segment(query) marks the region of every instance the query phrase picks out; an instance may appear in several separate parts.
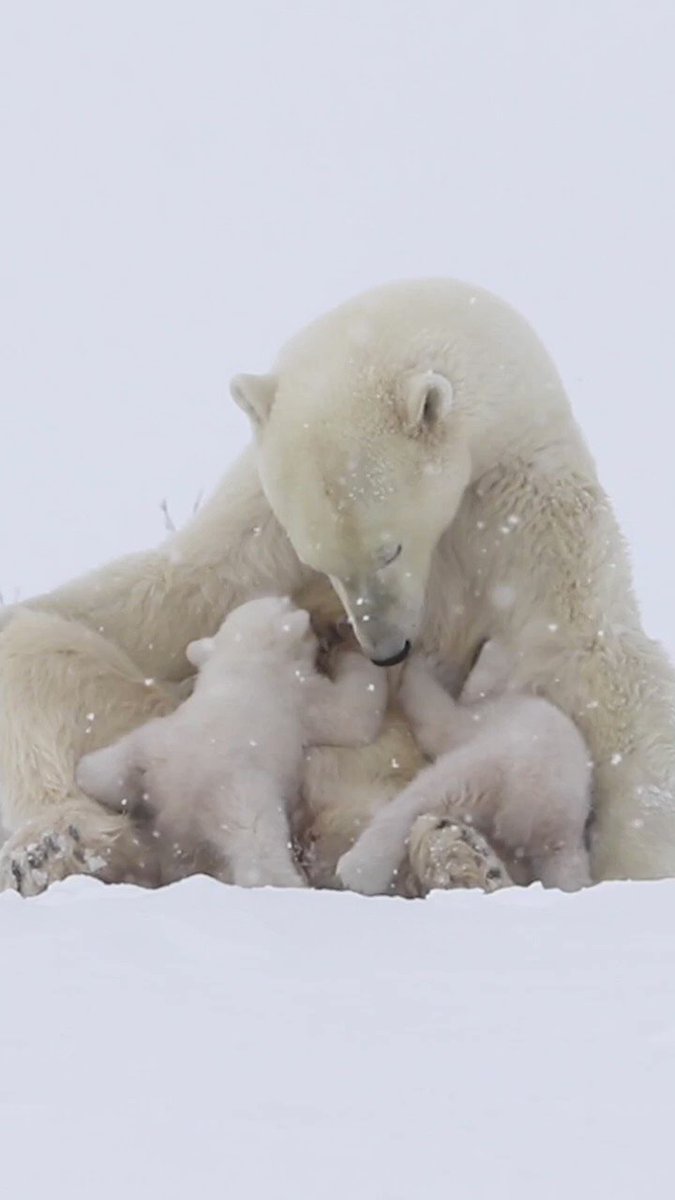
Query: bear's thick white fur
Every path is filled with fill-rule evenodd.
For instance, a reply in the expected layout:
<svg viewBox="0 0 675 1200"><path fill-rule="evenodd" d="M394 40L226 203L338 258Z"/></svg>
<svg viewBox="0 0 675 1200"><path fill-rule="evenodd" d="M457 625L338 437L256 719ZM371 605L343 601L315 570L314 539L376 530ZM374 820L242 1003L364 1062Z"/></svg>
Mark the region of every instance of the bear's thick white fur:
<svg viewBox="0 0 675 1200"><path fill-rule="evenodd" d="M443 658L465 676L479 644L489 636L501 640L519 657L516 683L547 696L580 725L595 763L594 878L675 875L675 797L674 676L664 653L641 630L624 544L552 362L527 324L500 300L464 284L435 280L391 285L363 295L310 325L284 349L271 376L237 378L232 391L254 420L257 438L194 520L159 549L117 562L6 613L0 644L0 754L4 826L10 835L0 863L0 884L36 890L47 880L84 866L67 848L51 860L48 843L37 880L28 848L73 828L80 847L110 861L112 874L139 860L133 827L89 800L74 783L75 764L87 749L105 745L177 700L190 670L183 650L188 641L213 634L231 608L258 593L280 592L328 613L334 610L325 576L331 576L364 648L384 662L403 655L407 640ZM316 752L306 787L306 832L321 882L330 880L337 860L372 813L414 775L422 759L399 713L393 710L375 748Z"/></svg>
<svg viewBox="0 0 675 1200"><path fill-rule="evenodd" d="M334 681L317 672L318 643L307 612L283 597L267 597L248 602L231 612L213 638L203 638L187 646L187 656L198 670L192 694L173 713L155 719L123 736L119 741L85 755L77 767L76 780L85 793L118 812L146 810L171 866L169 879L204 861L221 881L246 886L303 886L305 881L294 860L291 842L291 818L300 793L305 749L314 744L357 746L373 741L379 731L387 699L386 678L360 652L342 654Z"/></svg>
<svg viewBox="0 0 675 1200"><path fill-rule="evenodd" d="M487 642L457 702L451 698L422 656L414 656L405 669L398 697L422 750L434 760L389 804L383 808L338 865L338 876L347 888L369 895L385 893L401 868L415 820L435 811L455 822L469 822L500 851L512 878L573 891L592 882L585 835L591 804L591 766L586 745L575 723L543 697L531 696L505 689L504 671L509 676L500 646Z"/></svg>

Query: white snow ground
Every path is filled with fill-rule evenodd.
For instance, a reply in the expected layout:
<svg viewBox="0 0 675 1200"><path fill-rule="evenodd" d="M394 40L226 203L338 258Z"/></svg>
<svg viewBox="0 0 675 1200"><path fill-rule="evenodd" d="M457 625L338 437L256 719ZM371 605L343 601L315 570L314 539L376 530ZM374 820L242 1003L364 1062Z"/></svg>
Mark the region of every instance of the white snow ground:
<svg viewBox="0 0 675 1200"><path fill-rule="evenodd" d="M320 310L385 279L433 273L459 276L493 288L527 314L554 354L630 542L648 630L675 649L672 284L675 268L675 157L672 152L675 16L672 0L591 0L573 6L530 0L252 0L236 5L207 0L32 1L6 0L0 42L2 268L0 274L0 587L7 599L34 592L162 535L161 498L182 522L199 492L211 488L246 436L245 420L225 397L227 377L237 370L266 370L281 340ZM318 893L238 892L198 878L155 895L73 879L35 901L0 895L0 1196L57 1200L171 1200L214 1195L246 1200L618 1199L672 1192L675 1079L675 884L605 886L571 899L533 889L484 897L454 893L415 904Z"/></svg>
<svg viewBox="0 0 675 1200"><path fill-rule="evenodd" d="M675 883L606 885L570 898L533 888L484 896L472 893L436 894L423 903L268 889L244 892L197 877L157 893L72 879L36 901L0 896L2 946L0 1164L4 1196L110 1200L225 1196L245 1200L409 1200L413 1197L615 1200L671 1194L675 1084Z"/></svg>

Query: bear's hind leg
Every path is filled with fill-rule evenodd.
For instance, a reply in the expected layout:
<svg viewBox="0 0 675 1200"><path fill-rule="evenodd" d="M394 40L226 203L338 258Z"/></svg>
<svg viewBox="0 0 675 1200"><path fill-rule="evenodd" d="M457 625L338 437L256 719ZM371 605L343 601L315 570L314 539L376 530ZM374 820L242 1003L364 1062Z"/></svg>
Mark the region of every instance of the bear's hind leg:
<svg viewBox="0 0 675 1200"><path fill-rule="evenodd" d="M478 886L489 892L511 881L483 834L473 827L472 819L475 797L494 786L492 766L474 746L468 746L443 756L434 764L422 770L397 797L378 811L352 848L339 860L337 874L346 888L368 895L384 894L392 890L401 871L405 872L406 850L408 865L406 886L421 896L436 887L459 887Z"/></svg>
<svg viewBox="0 0 675 1200"><path fill-rule="evenodd" d="M110 812L85 795L75 784L76 764L87 751L106 745L151 717L170 711L179 699L172 689L147 681L123 652L90 629L54 614L21 609L14 613L0 635L0 763L2 823L7 839L0 853L0 889L13 888L25 895L37 894L52 882L75 873L89 873L108 880L158 881L152 846L127 817Z"/></svg>
<svg viewBox="0 0 675 1200"><path fill-rule="evenodd" d="M511 885L513 881L507 869L486 838L475 826L460 815L456 818L428 813L417 819L412 828L409 843L409 859L412 884L417 895L424 896L433 890L476 889L492 892Z"/></svg>

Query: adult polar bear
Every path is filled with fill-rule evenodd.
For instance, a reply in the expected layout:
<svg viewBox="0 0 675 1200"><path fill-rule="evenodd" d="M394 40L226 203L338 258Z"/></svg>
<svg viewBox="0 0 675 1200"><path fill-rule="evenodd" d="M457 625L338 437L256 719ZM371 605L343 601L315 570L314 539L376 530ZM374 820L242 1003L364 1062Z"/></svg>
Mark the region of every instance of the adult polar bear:
<svg viewBox="0 0 675 1200"><path fill-rule="evenodd" d="M642 633L622 540L555 369L530 327L500 300L460 283L434 280L391 285L363 295L310 325L283 349L273 375L235 379L232 394L253 419L257 439L192 523L158 550L122 560L6 613L0 643L0 752L7 840L2 853L0 883L31 893L69 872L89 870L114 878L143 871L147 851L125 819L107 815L76 789L73 770L80 755L177 704L190 670L184 652L189 641L214 633L230 608L262 590L295 594L330 577L365 652L383 664L401 659L413 641L439 654L462 673L486 636L504 639L517 654L517 684L539 688L578 722L590 745L596 769L595 878L675 875L675 679L664 654ZM376 747L322 760L309 789L310 824L336 858L367 814L384 776L391 795L391 748L402 730L389 727ZM343 815L339 788L347 780L350 796Z"/></svg>

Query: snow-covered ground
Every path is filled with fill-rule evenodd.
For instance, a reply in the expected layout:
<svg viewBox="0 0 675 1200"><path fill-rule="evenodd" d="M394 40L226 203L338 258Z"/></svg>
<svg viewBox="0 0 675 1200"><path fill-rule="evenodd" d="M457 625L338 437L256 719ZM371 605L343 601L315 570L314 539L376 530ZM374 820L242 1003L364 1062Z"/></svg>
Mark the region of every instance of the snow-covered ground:
<svg viewBox="0 0 675 1200"><path fill-rule="evenodd" d="M315 313L374 283L401 276L448 273L491 287L527 314L553 352L630 541L647 628L675 649L673 366L675 15L672 0L591 0L573 6L530 0L247 0L246 4L137 0L102 5L83 0L11 0L3 6L0 54L2 264L0 268L0 588L7 600L46 588L115 554L147 545L162 535L161 500L181 522L243 444L246 421L226 398L227 378L236 370L265 370L281 340ZM414 903L317 893L240 892L198 878L154 894L71 879L35 901L0 895L0 1196L70 1200L230 1196L240 1200L407 1200L419 1197L617 1200L671 1188L675 1045L675 883L603 886L576 898L521 890L486 897L453 893Z"/></svg>
<svg viewBox="0 0 675 1200"><path fill-rule="evenodd" d="M230 1196L242 1200L408 1200L412 1197L635 1200L636 1195L667 1195L672 1177L672 1114L675 1095L675 883L605 886L572 898L535 890L434 895L427 901L366 900L352 895L265 890L244 892L198 877L156 894L72 879L34 902L2 896L0 926L3 952L0 1157L4 1196L112 1199Z"/></svg>

